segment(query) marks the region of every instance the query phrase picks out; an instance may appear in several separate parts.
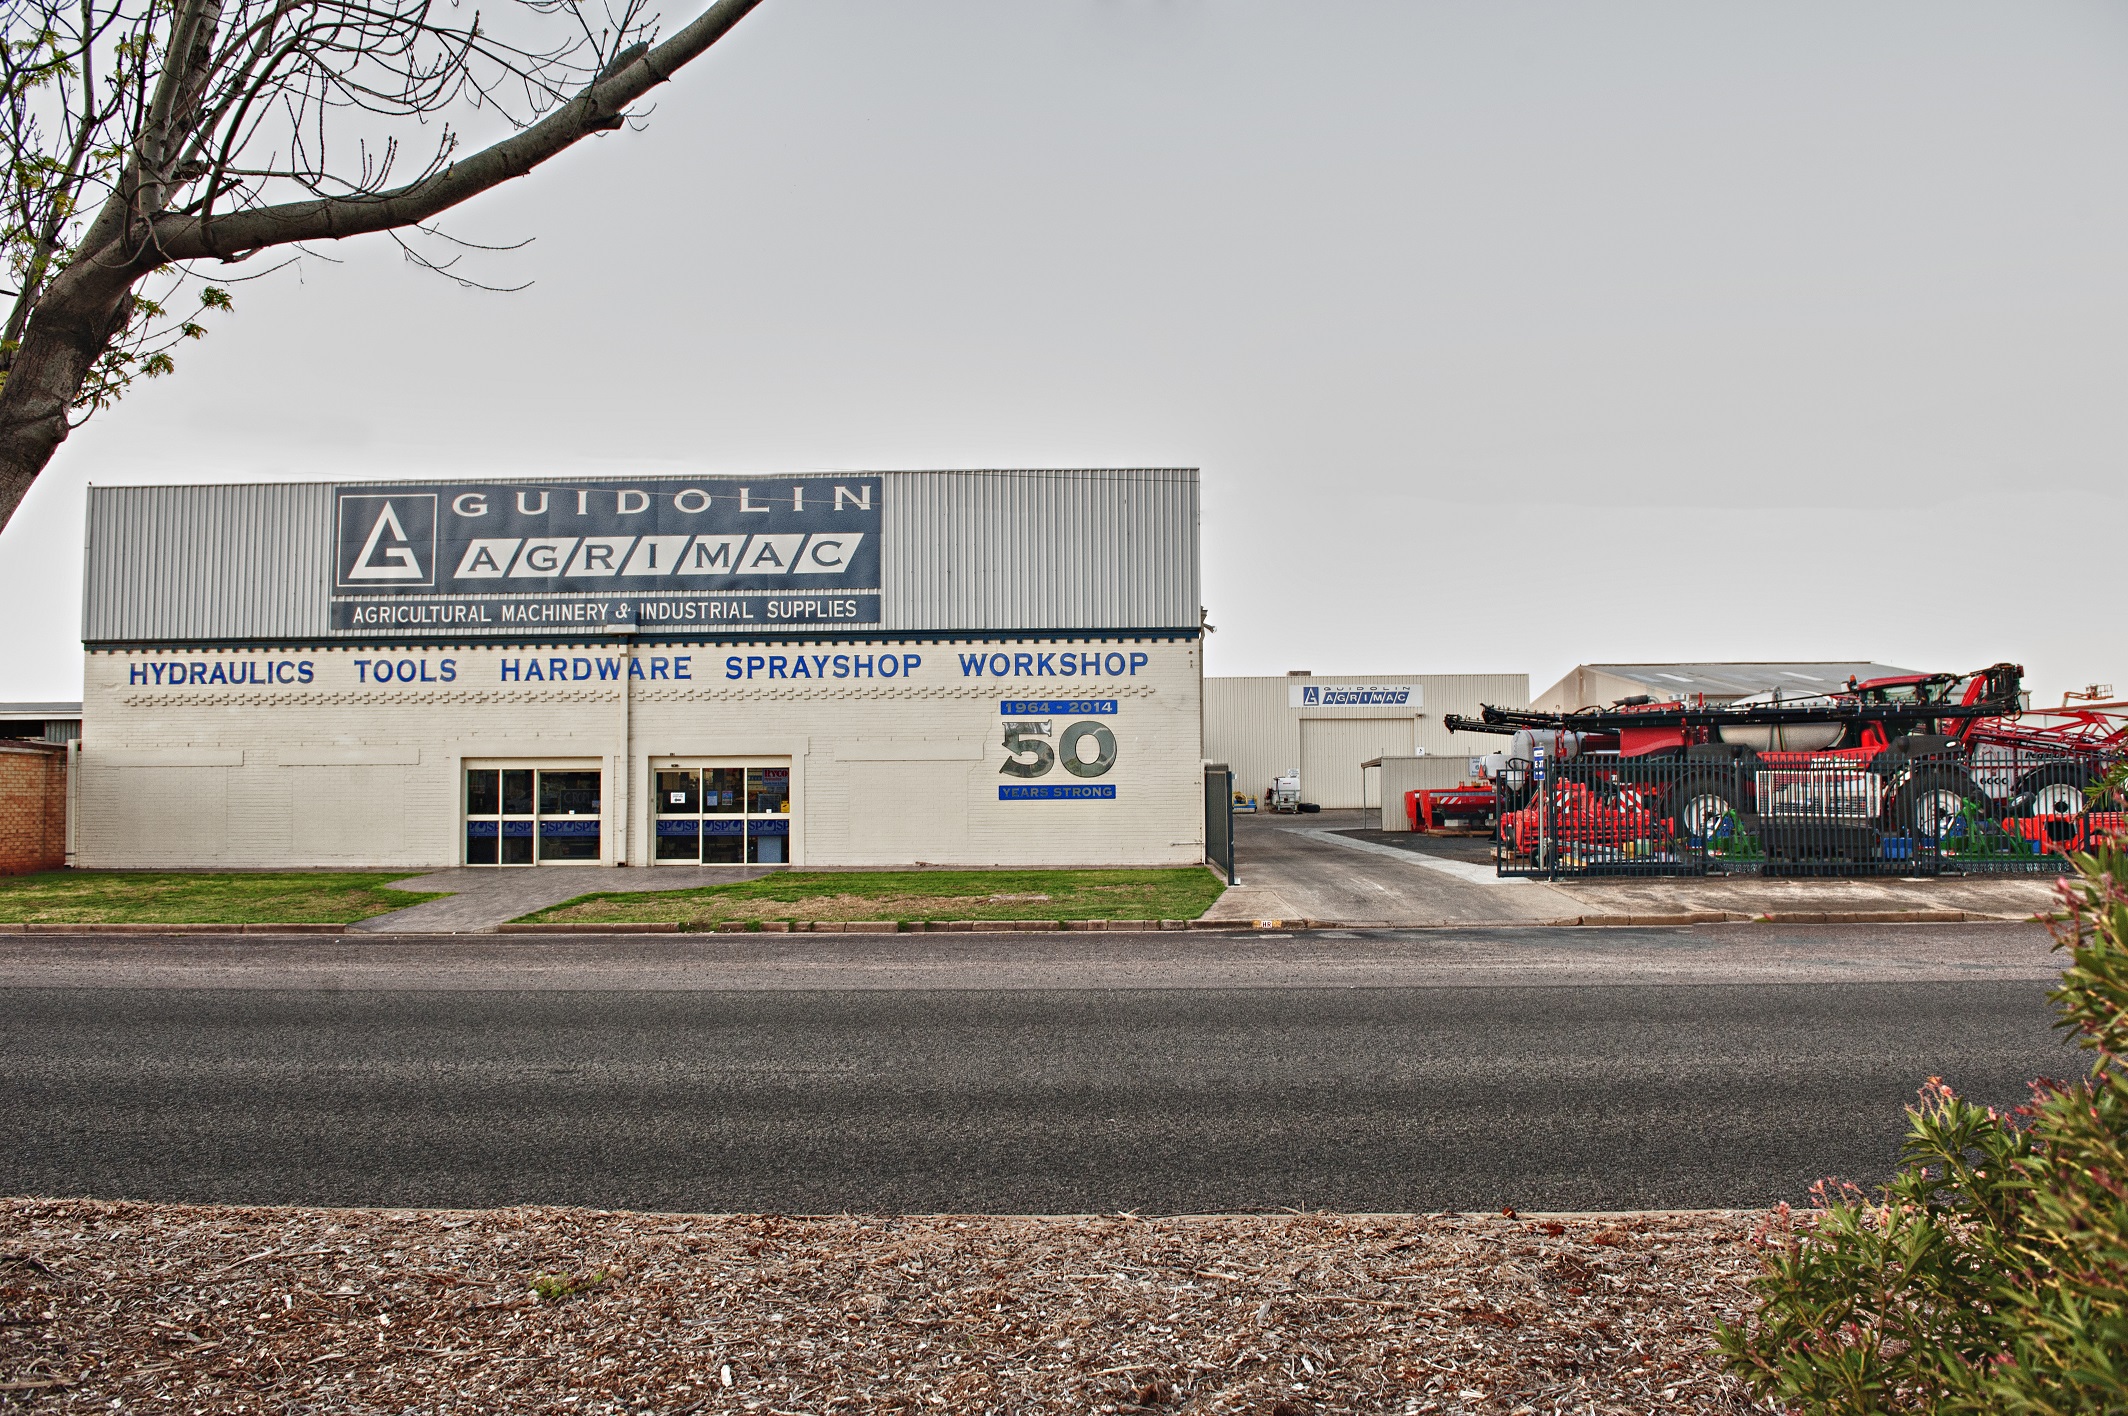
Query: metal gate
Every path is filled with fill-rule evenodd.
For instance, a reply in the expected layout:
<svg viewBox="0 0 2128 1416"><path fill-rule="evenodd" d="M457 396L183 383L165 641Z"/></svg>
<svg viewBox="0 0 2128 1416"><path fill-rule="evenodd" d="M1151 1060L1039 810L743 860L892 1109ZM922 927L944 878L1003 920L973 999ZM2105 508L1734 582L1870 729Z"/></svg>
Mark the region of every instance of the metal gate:
<svg viewBox="0 0 2128 1416"><path fill-rule="evenodd" d="M1235 883L1233 820L1232 814L1233 774L1225 764L1210 764L1204 768L1205 854L1207 862L1224 871L1229 885Z"/></svg>

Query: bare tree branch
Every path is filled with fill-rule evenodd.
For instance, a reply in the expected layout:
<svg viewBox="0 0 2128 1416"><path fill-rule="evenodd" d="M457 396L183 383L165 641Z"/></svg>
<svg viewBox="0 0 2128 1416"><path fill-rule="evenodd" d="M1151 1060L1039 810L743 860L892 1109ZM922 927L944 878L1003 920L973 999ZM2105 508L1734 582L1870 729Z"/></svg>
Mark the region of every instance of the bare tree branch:
<svg viewBox="0 0 2128 1416"><path fill-rule="evenodd" d="M631 105L724 37L760 0L718 0L662 41L646 0L494 0L495 13L461 10L456 0L0 0L0 252L15 287L0 337L0 528L75 424L118 399L135 379L170 372L174 347L205 335L207 314L231 307L228 291L206 281L198 263L240 261L258 252L387 231L413 262L467 287L499 289L456 270L464 252L431 259L408 238L443 239L430 222L469 199L530 171L589 136L630 125ZM511 130L467 154L460 123L478 119ZM425 157L401 138L428 133Z"/></svg>

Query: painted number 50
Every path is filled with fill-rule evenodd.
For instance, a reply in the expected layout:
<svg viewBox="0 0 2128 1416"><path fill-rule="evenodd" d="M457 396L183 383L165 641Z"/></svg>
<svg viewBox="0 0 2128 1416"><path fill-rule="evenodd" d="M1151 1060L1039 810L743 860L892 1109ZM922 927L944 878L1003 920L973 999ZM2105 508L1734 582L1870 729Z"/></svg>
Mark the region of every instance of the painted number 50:
<svg viewBox="0 0 2128 1416"><path fill-rule="evenodd" d="M1108 774L1116 761L1117 747L1113 732L1098 720L1086 719L1067 724L1054 746L1048 741L1051 726L1049 720L1024 720L1005 723L1003 744L1010 755L1000 768L1001 774L1024 778L1040 777L1050 772L1060 760L1067 773L1086 779Z"/></svg>

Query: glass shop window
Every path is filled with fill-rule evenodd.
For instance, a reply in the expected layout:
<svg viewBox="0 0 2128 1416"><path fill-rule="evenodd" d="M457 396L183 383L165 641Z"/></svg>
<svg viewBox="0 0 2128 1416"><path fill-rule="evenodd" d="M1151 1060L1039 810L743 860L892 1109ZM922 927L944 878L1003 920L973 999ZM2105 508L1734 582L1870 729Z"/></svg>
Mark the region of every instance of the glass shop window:
<svg viewBox="0 0 2128 1416"><path fill-rule="evenodd" d="M539 861L596 862L601 850L601 772L581 769L467 768L464 776L465 860L467 865L530 866Z"/></svg>

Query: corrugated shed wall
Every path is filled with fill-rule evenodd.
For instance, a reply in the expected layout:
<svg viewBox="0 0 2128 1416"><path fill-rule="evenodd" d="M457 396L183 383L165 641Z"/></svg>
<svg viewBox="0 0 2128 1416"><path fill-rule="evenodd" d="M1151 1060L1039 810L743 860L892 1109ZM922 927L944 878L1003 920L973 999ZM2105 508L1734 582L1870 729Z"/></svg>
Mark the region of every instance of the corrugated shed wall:
<svg viewBox="0 0 2128 1416"><path fill-rule="evenodd" d="M1133 628L1196 628L1199 622L1198 489L1195 470L1123 469L1098 471L999 471L890 474L885 502L883 571L887 627L896 629Z"/></svg>
<svg viewBox="0 0 2128 1416"><path fill-rule="evenodd" d="M1197 473L1190 468L885 473L882 569L885 629L901 631L1135 629L1196 629L1200 615ZM333 483L90 488L82 638L91 643L159 642L306 641L328 638Z"/></svg>
<svg viewBox="0 0 2128 1416"><path fill-rule="evenodd" d="M245 640L316 637L326 629L331 568L331 485L266 483L207 486L90 487L88 496L83 635L84 641Z"/></svg>

